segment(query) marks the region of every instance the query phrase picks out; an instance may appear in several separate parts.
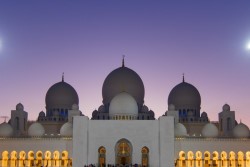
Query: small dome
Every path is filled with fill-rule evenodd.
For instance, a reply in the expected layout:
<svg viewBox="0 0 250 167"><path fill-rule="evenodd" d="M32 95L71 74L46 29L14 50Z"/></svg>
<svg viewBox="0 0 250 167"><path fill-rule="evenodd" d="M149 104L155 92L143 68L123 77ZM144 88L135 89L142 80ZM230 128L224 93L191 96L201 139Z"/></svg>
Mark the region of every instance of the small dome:
<svg viewBox="0 0 250 167"><path fill-rule="evenodd" d="M105 112L105 108L104 105L101 105L98 109L99 112Z"/></svg>
<svg viewBox="0 0 250 167"><path fill-rule="evenodd" d="M153 110L149 110L149 114L154 117L154 115L155 115Z"/></svg>
<svg viewBox="0 0 250 167"><path fill-rule="evenodd" d="M64 123L66 124L63 124L60 130L61 137L62 136L73 136L73 127L72 123L68 122Z"/></svg>
<svg viewBox="0 0 250 167"><path fill-rule="evenodd" d="M92 117L94 117L98 115L98 111L96 110L95 109L92 113Z"/></svg>
<svg viewBox="0 0 250 167"><path fill-rule="evenodd" d="M114 116L130 116L137 117L138 115L138 106L134 98L129 94L125 92L121 92L123 93L120 93L113 98L110 104L109 110L109 114L111 118Z"/></svg>
<svg viewBox="0 0 250 167"><path fill-rule="evenodd" d="M183 81L183 82L175 86L171 91L168 98L168 105L173 104L175 105L176 110L183 109L193 109L200 110L201 101L201 97L199 91L192 85Z"/></svg>
<svg viewBox="0 0 250 167"><path fill-rule="evenodd" d="M203 118L207 118L208 117L206 112L202 112L201 117Z"/></svg>
<svg viewBox="0 0 250 167"><path fill-rule="evenodd" d="M141 111L144 112L148 112L149 110L147 106L145 105L143 106Z"/></svg>
<svg viewBox="0 0 250 167"><path fill-rule="evenodd" d="M245 124L241 123L236 126L235 127L233 130L233 133L234 137L239 138L248 138L249 136L249 129Z"/></svg>
<svg viewBox="0 0 250 167"><path fill-rule="evenodd" d="M186 128L183 124L179 123L176 123L174 129L175 137L186 137L187 136L187 132Z"/></svg>
<svg viewBox="0 0 250 167"><path fill-rule="evenodd" d="M137 103L141 106L143 105L144 101L144 94L145 94L143 81L137 73L129 68L123 66L121 67L116 69L111 72L106 78L103 84L102 91L103 100L103 104L109 104L114 97L118 94L123 92L127 92L128 93L133 97L134 97Z"/></svg>
<svg viewBox="0 0 250 167"><path fill-rule="evenodd" d="M29 127L28 131L28 135L31 136L35 136L39 137L44 135L45 131L43 126L41 126L43 125L37 122L36 122L34 123Z"/></svg>
<svg viewBox="0 0 250 167"><path fill-rule="evenodd" d="M73 104L72 106L72 110L79 110L79 108L78 104Z"/></svg>
<svg viewBox="0 0 250 167"><path fill-rule="evenodd" d="M45 117L45 112L41 111L39 114L39 117Z"/></svg>
<svg viewBox="0 0 250 167"><path fill-rule="evenodd" d="M11 137L13 134L13 129L10 124L9 124L5 122L3 123L1 123L0 126L0 137Z"/></svg>
<svg viewBox="0 0 250 167"><path fill-rule="evenodd" d="M202 136L205 137L213 138L218 136L219 132L217 127L213 124L211 123L207 123L203 128L201 134L202 132Z"/></svg>
<svg viewBox="0 0 250 167"><path fill-rule="evenodd" d="M16 110L19 111L23 111L24 110L24 106L20 103L19 102L16 106Z"/></svg>
<svg viewBox="0 0 250 167"><path fill-rule="evenodd" d="M230 106L227 104L225 104L222 109L224 110L222 111L230 111Z"/></svg>
<svg viewBox="0 0 250 167"><path fill-rule="evenodd" d="M175 111L175 105L173 104L169 104L168 107L168 111Z"/></svg>
<svg viewBox="0 0 250 167"><path fill-rule="evenodd" d="M77 93L73 87L67 83L63 81L61 82L59 82L50 87L48 91L47 92L45 100L46 102L46 108L47 110L54 109L72 109L72 105L75 104L79 104L78 94Z"/></svg>

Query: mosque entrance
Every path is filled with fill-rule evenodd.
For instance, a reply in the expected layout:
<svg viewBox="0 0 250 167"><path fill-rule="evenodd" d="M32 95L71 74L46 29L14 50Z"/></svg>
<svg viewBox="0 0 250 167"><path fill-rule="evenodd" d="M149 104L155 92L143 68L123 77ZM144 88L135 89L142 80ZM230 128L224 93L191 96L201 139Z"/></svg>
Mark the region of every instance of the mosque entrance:
<svg viewBox="0 0 250 167"><path fill-rule="evenodd" d="M132 148L131 144L128 140L124 139L122 139L118 141L116 145L115 152L116 150L116 164L121 165L126 165L131 164L132 160Z"/></svg>

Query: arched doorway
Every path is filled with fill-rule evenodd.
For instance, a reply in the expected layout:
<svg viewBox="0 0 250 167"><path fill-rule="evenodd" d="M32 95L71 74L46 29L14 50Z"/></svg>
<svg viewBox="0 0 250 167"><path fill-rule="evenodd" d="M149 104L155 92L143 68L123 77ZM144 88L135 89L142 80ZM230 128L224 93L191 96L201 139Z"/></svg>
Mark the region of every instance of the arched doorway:
<svg viewBox="0 0 250 167"><path fill-rule="evenodd" d="M101 167L105 167L106 165L106 151L105 147L101 146L98 150L99 157L98 155L99 161L98 159L99 165Z"/></svg>
<svg viewBox="0 0 250 167"><path fill-rule="evenodd" d="M149 157L148 153L149 155L149 150L146 146L144 147L143 147L141 151L142 155L142 167L148 167L149 165Z"/></svg>
<svg viewBox="0 0 250 167"><path fill-rule="evenodd" d="M132 147L131 143L127 140L126 139L122 139L118 141L115 148L116 158L116 164L122 165L131 164L132 160Z"/></svg>
<svg viewBox="0 0 250 167"><path fill-rule="evenodd" d="M204 167L210 167L210 163L211 165L210 160L210 152L206 151L205 150L204 157Z"/></svg>

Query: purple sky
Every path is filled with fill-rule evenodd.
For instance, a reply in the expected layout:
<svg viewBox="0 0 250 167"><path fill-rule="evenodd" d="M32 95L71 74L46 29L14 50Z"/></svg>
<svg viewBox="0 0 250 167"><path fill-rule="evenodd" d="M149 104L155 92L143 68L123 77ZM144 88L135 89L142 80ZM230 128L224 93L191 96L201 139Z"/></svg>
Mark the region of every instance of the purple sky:
<svg viewBox="0 0 250 167"><path fill-rule="evenodd" d="M65 73L65 81L72 85L78 93L80 101L80 109L85 115L90 116L93 110L98 108L102 102L101 90L104 79L114 69L121 66L122 54L126 55L125 65L138 73L144 82L145 90L145 104L156 113L156 119L166 111L168 95L173 87L182 81L182 73L185 73L186 81L194 85L200 92L202 99L202 111L206 111L211 120L217 121L218 113L222 110L222 106L226 103L230 104L232 110L236 110L236 119L250 126L250 52L244 48L250 39L250 1L238 1L232 0L210 1L191 0L163 1L130 0L122 1L96 1L42 0L38 1L28 0L24 1L0 0L0 38L3 44L0 54L0 116L10 116L10 111L15 108L16 104L22 102L29 115L29 119L35 120L39 112L45 109L45 95L50 86L61 80L62 71Z"/></svg>

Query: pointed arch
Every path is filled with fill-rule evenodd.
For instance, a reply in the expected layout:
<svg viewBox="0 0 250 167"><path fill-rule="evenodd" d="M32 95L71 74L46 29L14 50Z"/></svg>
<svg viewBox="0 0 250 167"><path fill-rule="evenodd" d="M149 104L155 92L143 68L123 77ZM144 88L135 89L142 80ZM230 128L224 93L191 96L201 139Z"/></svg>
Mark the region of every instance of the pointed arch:
<svg viewBox="0 0 250 167"><path fill-rule="evenodd" d="M196 157L196 167L201 167L202 165L202 155L201 151L197 151L195 155Z"/></svg>
<svg viewBox="0 0 250 167"><path fill-rule="evenodd" d="M45 151L44 156L44 166L51 167L52 163L51 158L51 152L49 151Z"/></svg>
<svg viewBox="0 0 250 167"><path fill-rule="evenodd" d="M104 146L100 146L102 147L99 147L98 152L98 165L101 167L105 167L106 165L106 148Z"/></svg>
<svg viewBox="0 0 250 167"><path fill-rule="evenodd" d="M33 151L29 151L28 153L27 162L26 166L29 167L36 165L34 163L34 152Z"/></svg>
<svg viewBox="0 0 250 167"><path fill-rule="evenodd" d="M180 151L179 154L179 164L178 162L179 166L180 167L186 167L186 153L184 151Z"/></svg>
<svg viewBox="0 0 250 167"><path fill-rule="evenodd" d="M246 167L250 167L250 151L249 151L247 152L246 153Z"/></svg>
<svg viewBox="0 0 250 167"><path fill-rule="evenodd" d="M240 150L237 154L237 165L241 167L245 167L244 160L244 153L241 151Z"/></svg>
<svg viewBox="0 0 250 167"><path fill-rule="evenodd" d="M188 160L188 167L194 167L194 153L192 151L188 151L187 155L188 157L187 156Z"/></svg>
<svg viewBox="0 0 250 167"><path fill-rule="evenodd" d="M232 167L236 167L235 159L236 157L235 156L235 152L231 151L229 154L229 166Z"/></svg>
<svg viewBox="0 0 250 167"><path fill-rule="evenodd" d="M3 151L2 154L2 166L5 167L6 166L7 167L8 165L9 155L8 151Z"/></svg>
<svg viewBox="0 0 250 167"><path fill-rule="evenodd" d="M18 166L20 167L24 167L25 165L26 156L26 152L24 151L20 151L19 154L19 159Z"/></svg>
<svg viewBox="0 0 250 167"><path fill-rule="evenodd" d="M133 149L132 145L130 141L124 138L122 139L121 139L117 142L115 146L116 160L116 164L123 164L121 165L131 164L132 162L132 155Z"/></svg>
<svg viewBox="0 0 250 167"><path fill-rule="evenodd" d="M210 161L210 152L209 151L205 151L204 154L204 167L209 167L211 162Z"/></svg>
<svg viewBox="0 0 250 167"><path fill-rule="evenodd" d="M16 151L12 151L10 155L10 166L13 167L17 166L17 152Z"/></svg>
<svg viewBox="0 0 250 167"><path fill-rule="evenodd" d="M67 167L68 165L68 151L64 150L63 152L62 150L61 159L62 159L61 164L62 167Z"/></svg>
<svg viewBox="0 0 250 167"><path fill-rule="evenodd" d="M216 151L215 150L212 154L212 166L214 167L218 167L219 165L219 153Z"/></svg>
<svg viewBox="0 0 250 167"><path fill-rule="evenodd" d="M224 151L222 151L221 154L221 167L227 167L228 162L227 161L227 153Z"/></svg>
<svg viewBox="0 0 250 167"><path fill-rule="evenodd" d="M43 156L43 155L42 151L37 151L36 154L36 158L35 162L36 166L42 166Z"/></svg>
<svg viewBox="0 0 250 167"><path fill-rule="evenodd" d="M60 165L60 155L59 150L58 152L57 150L53 152L53 156L52 165L54 167L59 167Z"/></svg>
<svg viewBox="0 0 250 167"><path fill-rule="evenodd" d="M143 167L148 167L149 165L149 151L148 147L144 146L141 150L142 156L141 162L142 161L141 163Z"/></svg>

